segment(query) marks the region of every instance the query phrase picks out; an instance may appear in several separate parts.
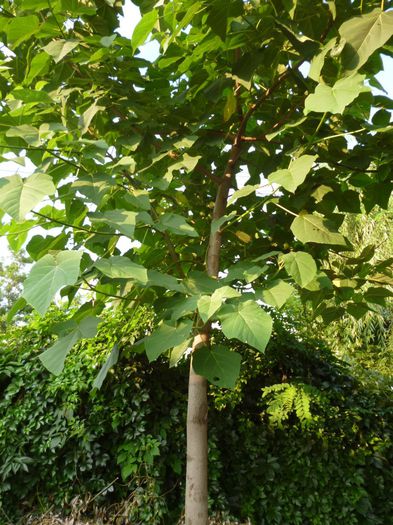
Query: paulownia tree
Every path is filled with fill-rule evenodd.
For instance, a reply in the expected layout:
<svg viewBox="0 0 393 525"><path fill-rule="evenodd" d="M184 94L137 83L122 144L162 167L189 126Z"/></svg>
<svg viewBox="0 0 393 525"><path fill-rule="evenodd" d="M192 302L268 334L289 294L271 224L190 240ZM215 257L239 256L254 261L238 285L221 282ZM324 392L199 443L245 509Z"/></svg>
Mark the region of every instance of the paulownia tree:
<svg viewBox="0 0 393 525"><path fill-rule="evenodd" d="M382 68L381 53L392 56L393 2L337 0L323 2L287 0L135 0L143 15L130 40L115 33L123 3L118 0L3 0L0 10L1 39L5 45L1 62L0 153L14 153L16 162L32 161L35 170L28 178L16 174L0 178L0 207L6 219L1 229L16 251L24 245L35 262L14 311L28 303L43 315L57 292L71 302L79 289L90 290L89 298L63 330L55 344L40 356L45 367L59 375L68 352L80 338L94 336L101 311L109 301L132 311L141 303L153 304L158 324L134 349L144 348L151 362L165 353L173 366L191 348L187 437L186 524L207 524L207 380L219 386L233 387L239 372L241 355L216 342L215 333L219 328L228 340L236 338L263 352L273 330L268 308L281 308L294 292L328 323L346 312L358 318L390 294L386 285L393 284L390 261L373 260L374 248L368 245L359 256L351 255L352 243L339 232L345 213L368 213L375 206L386 207L392 186L393 138L390 120L393 101L383 94L376 75ZM138 56L140 46L150 37L159 43L159 57L151 63ZM117 345L109 356L104 372L116 361ZM132 241L124 253L124 237Z"/></svg>

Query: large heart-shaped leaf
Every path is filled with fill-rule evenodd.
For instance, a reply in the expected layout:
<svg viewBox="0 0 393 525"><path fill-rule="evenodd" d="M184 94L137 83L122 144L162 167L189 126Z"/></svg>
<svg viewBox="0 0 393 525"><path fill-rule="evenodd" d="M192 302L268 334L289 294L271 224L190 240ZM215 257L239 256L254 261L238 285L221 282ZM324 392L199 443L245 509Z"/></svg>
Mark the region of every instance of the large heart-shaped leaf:
<svg viewBox="0 0 393 525"><path fill-rule="evenodd" d="M44 366L53 374L58 375L63 371L65 359L72 347L82 338L91 338L96 335L97 327L101 320L100 318L94 317L86 317L76 324L75 328L65 336L60 338L47 350L39 355L39 358Z"/></svg>
<svg viewBox="0 0 393 525"><path fill-rule="evenodd" d="M198 301L198 308L199 314L202 320L206 323L214 314L221 306L224 300L228 298L240 297L241 294L230 286L224 286L214 291L211 296L203 295Z"/></svg>
<svg viewBox="0 0 393 525"><path fill-rule="evenodd" d="M13 218L18 221L22 221L28 213L48 195L52 195L55 191L55 187L50 176L42 173L35 173L23 180L18 174L0 179L0 207Z"/></svg>
<svg viewBox="0 0 393 525"><path fill-rule="evenodd" d="M306 98L305 103L304 114L306 115L312 111L321 113L330 112L334 114L342 114L347 106L358 97L361 92L368 91L368 87L364 86L365 75L356 74L339 80L331 87L325 84L320 84L316 87L315 92L311 94Z"/></svg>
<svg viewBox="0 0 393 525"><path fill-rule="evenodd" d="M175 326L163 323L149 336L145 338L144 342L147 356L150 362L155 360L164 352L169 349L177 346L188 339L192 328L192 321L185 321Z"/></svg>
<svg viewBox="0 0 393 525"><path fill-rule="evenodd" d="M388 11L384 12L379 9L375 9L369 13L348 20L341 25L339 32L346 44L342 53L343 65L349 73L360 68L377 49L381 47L390 39L393 34L393 11Z"/></svg>
<svg viewBox="0 0 393 525"><path fill-rule="evenodd" d="M111 228L130 238L133 238L135 229L136 221L138 213L136 212L120 209L116 210L110 210L103 212L94 212L89 215L93 223L98 223L105 224Z"/></svg>
<svg viewBox="0 0 393 525"><path fill-rule="evenodd" d="M303 243L312 242L323 244L347 246L347 242L343 236L335 230L333 226L325 219L319 216L311 214L302 214L296 217L291 226L291 230L296 237Z"/></svg>
<svg viewBox="0 0 393 525"><path fill-rule="evenodd" d="M280 279L271 282L267 287L260 291L260 293L256 292L256 296L259 297L266 303L277 308L281 308L289 298L294 292L295 288L288 283Z"/></svg>
<svg viewBox="0 0 393 525"><path fill-rule="evenodd" d="M29 275L24 282L23 296L29 304L33 306L41 315L45 314L54 296L62 287L75 284L78 278L82 252L72 251L60 251L53 254L47 254L35 263L31 270Z"/></svg>
<svg viewBox="0 0 393 525"><path fill-rule="evenodd" d="M308 285L314 278L317 272L317 267L313 258L310 254L303 252L292 252L287 254L282 255L280 259L283 261L286 271L295 281L299 286L304 287Z"/></svg>
<svg viewBox="0 0 393 525"><path fill-rule="evenodd" d="M78 46L79 42L74 40L55 39L51 42L42 48L42 49L52 57L57 64L59 62L76 47Z"/></svg>
<svg viewBox="0 0 393 525"><path fill-rule="evenodd" d="M205 377L213 384L220 387L229 388L234 388L235 384L240 372L241 358L241 354L229 350L222 345L218 345L211 349L204 347L196 351L193 356L192 364L196 373Z"/></svg>
<svg viewBox="0 0 393 525"><path fill-rule="evenodd" d="M311 169L317 156L307 155L303 155L292 161L288 169L281 169L270 174L268 178L270 182L278 184L282 186L289 191L293 193L299 185L303 183L307 175Z"/></svg>
<svg viewBox="0 0 393 525"><path fill-rule="evenodd" d="M236 338L243 342L263 351L269 341L272 329L272 319L257 303L252 300L235 302L226 304L218 311L218 317L221 322L222 331L227 338Z"/></svg>
<svg viewBox="0 0 393 525"><path fill-rule="evenodd" d="M138 264L132 262L128 257L122 256L114 256L106 259L101 259L95 262L95 267L108 277L114 278L135 280L146 286L148 280L147 269Z"/></svg>
<svg viewBox="0 0 393 525"><path fill-rule="evenodd" d="M161 231L168 231L175 234L193 237L198 237L198 233L192 226L188 224L184 217L177 214L171 213L164 213L160 218L159 223L155 226Z"/></svg>

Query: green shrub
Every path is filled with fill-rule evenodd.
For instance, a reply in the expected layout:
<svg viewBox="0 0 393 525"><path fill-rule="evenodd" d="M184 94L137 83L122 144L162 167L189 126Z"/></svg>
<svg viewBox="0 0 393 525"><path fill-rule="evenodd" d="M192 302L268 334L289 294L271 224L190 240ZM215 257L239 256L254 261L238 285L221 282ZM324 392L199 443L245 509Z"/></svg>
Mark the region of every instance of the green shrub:
<svg viewBox="0 0 393 525"><path fill-rule="evenodd" d="M98 506L107 510L108 522L121 523L145 524L176 523L183 506L187 370L183 365L171 370L164 361L148 365L144 355L130 352L131 344L149 328L152 316L142 308L130 319L123 313L107 314L96 338L82 343L68 356L64 372L58 377L49 375L36 356L52 342L48 325L64 320L66 314L56 311L24 328L13 328L3 336L0 358L0 495L3 511L13 520L31 510L62 509L66 514L79 505L80 512L88 515ZM295 339L296 327L281 319L276 322L275 335L264 355L238 345L244 357L241 380L233 391L210 388L210 498L211 508L257 524L280 525L388 525L393 514L391 433L393 414L391 391L367 392L349 370L317 342ZM121 352L119 362L109 374L100 391L92 390L92 384L115 341L120 342Z"/></svg>

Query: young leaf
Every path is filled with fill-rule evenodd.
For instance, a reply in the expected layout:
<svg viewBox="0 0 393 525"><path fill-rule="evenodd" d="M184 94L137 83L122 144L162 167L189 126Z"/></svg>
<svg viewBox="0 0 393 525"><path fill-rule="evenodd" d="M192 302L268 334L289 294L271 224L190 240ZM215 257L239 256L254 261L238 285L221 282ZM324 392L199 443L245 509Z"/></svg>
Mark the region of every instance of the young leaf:
<svg viewBox="0 0 393 525"><path fill-rule="evenodd" d="M313 258L310 254L303 252L292 252L282 255L280 258L283 262L287 272L295 281L299 286L304 287L308 285L313 280L317 273L317 267Z"/></svg>
<svg viewBox="0 0 393 525"><path fill-rule="evenodd" d="M272 327L272 319L257 303L251 300L225 304L219 311L217 316L221 322L222 331L227 338L236 338L245 343L250 345L263 352L270 338Z"/></svg>
<svg viewBox="0 0 393 525"><path fill-rule="evenodd" d="M203 347L196 351L192 360L193 367L196 373L205 377L214 385L225 388L234 388L240 372L241 356L239 353L231 351L221 345L216 345L211 351L208 347Z"/></svg>
<svg viewBox="0 0 393 525"><path fill-rule="evenodd" d="M75 284L78 278L80 263L82 252L72 251L62 251L52 254L47 254L35 263L24 283L23 297L31 305L43 316L47 310L51 301L55 295L62 287Z"/></svg>
<svg viewBox="0 0 393 525"><path fill-rule="evenodd" d="M336 232L327 220L319 216L311 214L302 214L296 217L291 226L291 230L296 237L303 243L312 242L323 244L346 246L348 245L345 239L340 233Z"/></svg>

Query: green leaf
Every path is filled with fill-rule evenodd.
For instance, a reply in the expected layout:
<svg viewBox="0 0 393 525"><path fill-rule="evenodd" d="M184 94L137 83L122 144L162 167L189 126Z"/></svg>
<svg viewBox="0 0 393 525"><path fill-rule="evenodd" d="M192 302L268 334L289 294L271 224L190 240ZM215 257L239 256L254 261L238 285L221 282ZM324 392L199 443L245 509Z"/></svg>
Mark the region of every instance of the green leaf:
<svg viewBox="0 0 393 525"><path fill-rule="evenodd" d="M308 285L313 280L317 273L317 266L312 256L308 253L297 251L299 252L292 252L283 255L279 258L282 261L287 272L295 281L299 286L304 287Z"/></svg>
<svg viewBox="0 0 393 525"><path fill-rule="evenodd" d="M197 237L199 236L196 230L190 225L186 222L185 218L177 214L173 213L163 213L159 219L159 223L155 226L161 231L168 231L175 234L193 237Z"/></svg>
<svg viewBox="0 0 393 525"><path fill-rule="evenodd" d="M24 283L24 288L22 296L43 316L47 310L51 301L55 295L62 287L75 284L79 275L79 270L82 252L72 251L58 251L60 252L48 254L35 263Z"/></svg>
<svg viewBox="0 0 393 525"><path fill-rule="evenodd" d="M311 61L309 74L307 75L318 83L320 79L320 75L325 59L326 55L335 48L336 44L336 36L327 42L327 43L321 50L319 54L315 55Z"/></svg>
<svg viewBox="0 0 393 525"><path fill-rule="evenodd" d="M334 114L342 114L347 106L361 94L359 93L370 90L364 84L365 75L356 74L349 77L340 79L331 87L324 84L319 84L316 88L315 92L311 94L306 98L305 103L304 114L306 115L312 111L321 113L330 112Z"/></svg>
<svg viewBox="0 0 393 525"><path fill-rule="evenodd" d="M33 57L30 64L25 76L24 83L25 85L29 86L36 77L45 71L50 61L50 58L47 53L39 53Z"/></svg>
<svg viewBox="0 0 393 525"><path fill-rule="evenodd" d="M134 232L138 213L121 209L111 210L103 212L95 212L88 214L93 223L99 223L107 225L111 228L132 239L134 236Z"/></svg>
<svg viewBox="0 0 393 525"><path fill-rule="evenodd" d="M384 307L386 298L391 297L393 297L393 292L386 288L378 287L369 287L364 295L365 300L369 302L379 304Z"/></svg>
<svg viewBox="0 0 393 525"><path fill-rule="evenodd" d="M110 369L117 363L119 355L119 349L117 343L115 343L108 357L100 370L93 383L92 388L100 389Z"/></svg>
<svg viewBox="0 0 393 525"><path fill-rule="evenodd" d="M173 348L170 354L170 359L169 366L172 367L176 366L183 356L187 350L191 347L192 343L192 338L189 339L184 341L178 345Z"/></svg>
<svg viewBox="0 0 393 525"><path fill-rule="evenodd" d="M56 39L51 42L42 48L44 51L54 59L55 63L59 62L76 47L79 45L79 41L72 40Z"/></svg>
<svg viewBox="0 0 393 525"><path fill-rule="evenodd" d="M252 300L225 304L219 311L217 316L221 322L222 331L227 338L236 338L245 343L250 345L263 352L270 338L272 327L272 319L257 303Z"/></svg>
<svg viewBox="0 0 393 525"><path fill-rule="evenodd" d="M42 173L35 173L23 180L18 174L0 179L0 208L6 212L13 218L18 221L22 221L28 213L48 195L52 195L55 191L55 187L50 176Z"/></svg>
<svg viewBox="0 0 393 525"><path fill-rule="evenodd" d="M323 244L343 246L347 246L347 243L344 237L336 231L329 221L319 216L311 214L300 214L293 222L291 226L291 230L296 237L303 243L312 242Z"/></svg>
<svg viewBox="0 0 393 525"><path fill-rule="evenodd" d="M154 9L151 9L143 15L141 19L138 23L134 29L131 40L131 44L134 51L141 45L144 43L154 27L158 19L158 11Z"/></svg>
<svg viewBox="0 0 393 525"><path fill-rule="evenodd" d="M97 113L97 112L105 110L105 108L106 107L97 105L95 101L81 116L79 120L79 126L81 129L81 136L85 134L87 132L91 122L94 117Z"/></svg>
<svg viewBox="0 0 393 525"><path fill-rule="evenodd" d="M192 329L192 321L184 321L176 326L163 323L149 336L144 339L144 342L147 356L150 362L155 360L164 352L169 349L177 346L189 339L189 336Z"/></svg>
<svg viewBox="0 0 393 525"><path fill-rule="evenodd" d="M345 46L342 57L345 69L350 73L360 68L377 49L382 47L393 35L393 11L388 11L384 12L379 9L376 9L371 12L344 22L339 29L339 33L345 41Z"/></svg>
<svg viewBox="0 0 393 525"><path fill-rule="evenodd" d="M212 220L211 225L211 234L213 234L220 230L221 226L236 216L236 211L232 211L232 212L226 215L224 215L218 219Z"/></svg>
<svg viewBox="0 0 393 525"><path fill-rule="evenodd" d="M196 373L205 377L211 383L219 387L228 388L234 388L240 372L241 358L241 354L229 350L220 344L210 349L204 346L195 352L192 359L192 364L193 368Z"/></svg>
<svg viewBox="0 0 393 525"><path fill-rule="evenodd" d="M19 137L25 141L28 144L32 146L40 146L40 140L39 133L38 129L28 124L23 124L19 126L10 127L6 132L6 137Z"/></svg>
<svg viewBox="0 0 393 525"><path fill-rule="evenodd" d="M118 279L128 279L135 280L144 285L148 284L148 276L146 268L138 264L132 262L128 257L122 256L114 256L107 258L103 258L95 262L94 266L101 272L108 277Z"/></svg>
<svg viewBox="0 0 393 525"><path fill-rule="evenodd" d="M260 294L256 294L257 297L260 297L266 303L277 308L281 308L289 298L295 291L295 288L281 279L275 280L268 284L268 286L262 290Z"/></svg>
<svg viewBox="0 0 393 525"><path fill-rule="evenodd" d="M72 347L82 338L91 338L96 335L97 327L101 320L100 318L94 317L86 317L69 333L63 337L59 337L55 344L53 345L47 350L39 355L39 358L44 366L54 375L58 375L63 371L65 359Z"/></svg>
<svg viewBox="0 0 393 525"><path fill-rule="evenodd" d="M234 203L234 202L240 198L245 197L253 193L258 189L260 188L260 184L255 184L257 185L246 185L244 186L240 189L234 192L229 199L227 205L229 206Z"/></svg>
<svg viewBox="0 0 393 525"><path fill-rule="evenodd" d="M212 296L204 295L199 299L197 304L200 317L206 323L215 313L221 306L225 299L230 298L240 297L242 295L237 291L229 286L224 286L214 291Z"/></svg>
<svg viewBox="0 0 393 525"><path fill-rule="evenodd" d="M236 97L235 96L232 89L228 92L227 96L226 101L224 108L224 122L227 122L236 111L237 105Z"/></svg>
<svg viewBox="0 0 393 525"><path fill-rule="evenodd" d="M7 43L12 45L13 50L20 45L24 41L30 38L34 34L38 31L39 27L39 20L37 16L33 15L22 16L18 15L8 23L4 29L7 35Z"/></svg>
<svg viewBox="0 0 393 525"><path fill-rule="evenodd" d="M269 181L280 185L292 193L295 192L296 188L303 183L307 175L311 169L318 155L304 155L297 158L291 162L288 169L281 169L273 173L268 176Z"/></svg>

